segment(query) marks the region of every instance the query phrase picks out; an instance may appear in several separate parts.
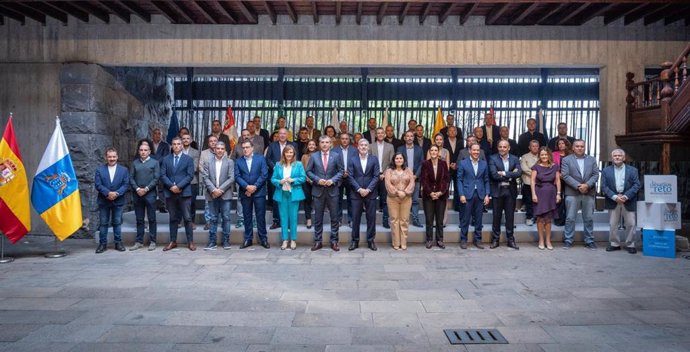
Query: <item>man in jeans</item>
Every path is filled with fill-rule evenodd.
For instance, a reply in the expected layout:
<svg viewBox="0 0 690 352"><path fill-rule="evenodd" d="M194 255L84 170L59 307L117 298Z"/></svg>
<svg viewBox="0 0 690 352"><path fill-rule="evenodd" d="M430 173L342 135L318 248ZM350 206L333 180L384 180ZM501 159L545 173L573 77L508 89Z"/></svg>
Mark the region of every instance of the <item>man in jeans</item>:
<svg viewBox="0 0 690 352"><path fill-rule="evenodd" d="M95 253L101 253L107 250L107 234L109 225L112 223L114 236L115 249L118 251L125 251L121 238L122 211L125 203L125 194L129 185L129 173L127 168L118 164L118 154L116 148L108 148L106 151L106 159L107 163L98 167L95 173L95 187L98 192L99 224L99 244Z"/></svg>
<svg viewBox="0 0 690 352"><path fill-rule="evenodd" d="M584 235L585 247L596 251L593 235L593 214L595 206L596 183L599 176L599 170L596 160L591 156L585 154L585 144L584 140L578 139L573 144L573 149L574 153L562 159L561 164L561 177L565 184L566 208L566 219L564 235L564 249L571 249L574 236L575 226L575 221L578 210L582 209L582 215L584 226Z"/></svg>
<svg viewBox="0 0 690 352"><path fill-rule="evenodd" d="M208 203L211 214L211 222L209 232L209 243L203 250L215 250L217 247L216 238L218 223L218 217L222 218L223 249L230 249L230 235L231 227L230 216L231 208L230 204L232 196L232 185L234 182L234 162L226 157L225 143L218 141L214 148L214 157L203 165L202 176L202 180L203 184L206 188L206 199Z"/></svg>

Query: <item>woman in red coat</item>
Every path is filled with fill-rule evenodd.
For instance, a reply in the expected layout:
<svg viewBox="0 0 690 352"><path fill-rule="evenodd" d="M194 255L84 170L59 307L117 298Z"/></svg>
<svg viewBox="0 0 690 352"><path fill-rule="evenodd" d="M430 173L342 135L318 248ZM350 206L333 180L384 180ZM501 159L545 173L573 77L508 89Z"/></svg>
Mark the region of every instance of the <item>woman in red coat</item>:
<svg viewBox="0 0 690 352"><path fill-rule="evenodd" d="M447 200L449 193L449 173L447 163L439 158L439 147L436 145L432 145L429 150L430 159L423 161L421 165L421 190L426 221L426 248L431 248L433 241L433 228L435 219L436 235L436 245L441 248L445 248L443 241L443 219Z"/></svg>

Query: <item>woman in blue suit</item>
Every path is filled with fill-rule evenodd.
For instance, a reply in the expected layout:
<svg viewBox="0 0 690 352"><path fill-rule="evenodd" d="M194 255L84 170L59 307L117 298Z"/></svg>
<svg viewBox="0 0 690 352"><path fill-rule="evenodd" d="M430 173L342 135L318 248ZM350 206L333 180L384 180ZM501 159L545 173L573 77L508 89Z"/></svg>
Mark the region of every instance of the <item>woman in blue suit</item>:
<svg viewBox="0 0 690 352"><path fill-rule="evenodd" d="M296 160L296 153L294 147L288 144L284 148L282 153L280 162L275 165L271 181L275 188L275 192L273 196L273 200L279 203L279 210L281 226L281 233L282 241L281 250L285 250L288 246L288 228L290 233L290 249L296 249L297 225L299 202L305 199L305 195L301 186L306 182L306 175L302 163Z"/></svg>

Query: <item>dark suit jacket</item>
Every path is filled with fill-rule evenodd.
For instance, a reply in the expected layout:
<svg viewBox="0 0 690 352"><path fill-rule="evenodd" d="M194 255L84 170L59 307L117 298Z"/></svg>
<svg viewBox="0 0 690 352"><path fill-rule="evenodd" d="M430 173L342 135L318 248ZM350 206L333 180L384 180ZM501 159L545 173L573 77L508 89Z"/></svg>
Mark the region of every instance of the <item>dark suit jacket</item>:
<svg viewBox="0 0 690 352"><path fill-rule="evenodd" d="M464 144L463 140L459 138L456 138L456 141L455 150L452 150L450 142L447 137L444 140L444 148L448 150L450 152L450 156L449 160L453 163L456 163L460 154L460 152L463 148Z"/></svg>
<svg viewBox="0 0 690 352"><path fill-rule="evenodd" d="M440 133L444 136L444 140L448 138L448 126L447 126L443 128L438 132ZM461 127L455 126L457 131L457 136L460 136L461 141L463 136Z"/></svg>
<svg viewBox="0 0 690 352"><path fill-rule="evenodd" d="M431 140L428 138L424 137L423 140L422 144L420 145L419 140L416 135L414 139L414 144L419 146L422 148L423 155L425 156L430 148L432 144Z"/></svg>
<svg viewBox="0 0 690 352"><path fill-rule="evenodd" d="M524 154L519 154L519 149L518 145L516 141L512 139L508 139L509 145L510 147L509 154L519 157L520 156ZM497 140L494 140L494 141L491 154L492 155L498 154L498 143L501 139Z"/></svg>
<svg viewBox="0 0 690 352"><path fill-rule="evenodd" d="M350 158L357 155L357 148L351 145L348 145L347 150L347 160L346 161L342 155L343 150L341 145L337 145L331 149L331 152L333 152L340 156L341 162L342 167L344 172L348 170L347 169L348 163ZM347 178L344 174L343 176L344 179Z"/></svg>
<svg viewBox="0 0 690 352"><path fill-rule="evenodd" d="M327 170L324 170L322 151L312 153L308 161L306 170L307 176L312 182L312 195L315 197L320 197L326 194L331 197L337 197L339 194L339 188L343 173L343 168L342 157L337 153L332 150L328 153L328 161ZM329 187L319 185L318 182L323 179L326 180L331 180L335 183Z"/></svg>
<svg viewBox="0 0 690 352"><path fill-rule="evenodd" d="M497 144L495 143L500 140L500 126L494 125L492 127L492 138L493 144ZM483 131L484 140L486 140L487 144L488 145L489 145L489 148L493 148L493 145L489 144L488 142L488 135L486 127L486 125L482 125L481 127Z"/></svg>
<svg viewBox="0 0 690 352"><path fill-rule="evenodd" d="M375 142L376 136L376 130L370 131L372 130L368 130L363 133L363 138L367 139L368 140L370 144Z"/></svg>
<svg viewBox="0 0 690 352"><path fill-rule="evenodd" d="M404 141L401 140L394 137L390 139L386 138L384 138L385 141L392 144L394 148L394 150L397 150L400 146L404 145Z"/></svg>
<svg viewBox="0 0 690 352"><path fill-rule="evenodd" d="M370 154L367 154L366 170L362 170L361 162L359 155L349 158L348 167L348 171L349 175L348 180L350 187L350 194L353 198L360 199L361 197L357 190L361 188L369 190L370 192L366 197L366 199L375 199L378 195L378 187L376 187L379 181L380 170L377 157Z"/></svg>
<svg viewBox="0 0 690 352"><path fill-rule="evenodd" d="M150 154L151 157L159 161L160 162L163 158L171 153L171 147L166 141L162 140L159 144L157 149Z"/></svg>
<svg viewBox="0 0 690 352"><path fill-rule="evenodd" d="M127 191L129 186L129 173L127 168L118 164L116 167L115 174L112 182L111 183L107 163L98 167L95 174L95 187L98 192L97 202L99 206L104 206L108 205L121 206L125 204L125 199L124 195ZM117 198L111 201L106 198L109 192L116 192L119 194Z"/></svg>
<svg viewBox="0 0 690 352"><path fill-rule="evenodd" d="M623 204L628 211L636 211L637 197L641 186L639 178L638 169L629 165L625 165L624 190L623 194L629 199ZM617 202L612 199L613 196L618 194L615 181L615 170L613 165L609 165L602 170L602 192L606 195L605 204L605 209L613 209L617 206Z"/></svg>
<svg viewBox="0 0 690 352"><path fill-rule="evenodd" d="M489 194L489 175L487 162L483 160L478 160L478 168L476 176L472 165L471 158L463 159L458 167L457 188L460 196L465 196L468 200L471 199L474 193L475 186L479 197L482 198Z"/></svg>
<svg viewBox="0 0 690 352"><path fill-rule="evenodd" d="M531 133L528 131L520 135L517 142L519 151L517 155L523 155L529 152L529 143L533 140L537 140L540 147L548 145L544 135L537 131ZM512 146L511 149L512 151Z"/></svg>
<svg viewBox="0 0 690 352"><path fill-rule="evenodd" d="M279 162L281 157L280 142L272 142L268 147L265 158L269 168L272 170L275 164ZM301 160L301 154L297 144L293 142L287 141L285 145L292 145L295 150L296 154L295 156L295 160Z"/></svg>
<svg viewBox="0 0 690 352"><path fill-rule="evenodd" d="M248 168L247 163L244 157L236 159L234 167L235 177L235 181L239 186L239 191L238 193L240 198L249 198L244 194L248 185L253 185L257 187L257 189L252 195L252 197L265 197L267 193L265 185L268 179L268 169L265 157L264 156L254 153L252 159L251 171Z"/></svg>
<svg viewBox="0 0 690 352"><path fill-rule="evenodd" d="M500 193L500 182L509 182L509 189L513 197L517 197L517 179L522 175L519 159L515 156L511 154L508 154L509 165L509 169L505 170L503 162L499 154L494 154L489 157L489 171L491 182L490 181L491 189L491 197L498 197ZM506 175L501 177L498 173L498 171L505 171Z"/></svg>
<svg viewBox="0 0 690 352"><path fill-rule="evenodd" d="M183 197L192 197L191 183L194 177L195 171L194 173L195 167L193 158L181 152L177 167L174 167L174 154L168 154L161 162L161 180L164 185L164 193L166 198L171 196L174 194L169 190L174 184L183 191L179 194Z"/></svg>
<svg viewBox="0 0 690 352"><path fill-rule="evenodd" d="M223 133L222 132L218 138L218 141L222 142L226 145L226 150L230 150L230 142L229 137L225 134ZM202 150L209 148L208 143L208 141L211 135L206 135L208 136L204 137L203 143L201 149Z"/></svg>
<svg viewBox="0 0 690 352"><path fill-rule="evenodd" d="M271 141L270 140L270 135L267 129L260 129L259 134L263 139L264 150L267 148Z"/></svg>
<svg viewBox="0 0 690 352"><path fill-rule="evenodd" d="M436 177L434 177L432 160L423 160L421 167L421 189L422 197L430 197L430 193L435 192L444 192L439 199L446 200L449 194L449 188L450 178L448 164L442 160L438 160Z"/></svg>
<svg viewBox="0 0 690 352"><path fill-rule="evenodd" d="M422 149L418 144L414 144L414 161L412 170L414 175L419 179L421 175L421 165L423 160L423 156ZM398 148L396 152L402 153L407 163L408 168L411 162L407 161L407 157L406 144L404 144Z"/></svg>

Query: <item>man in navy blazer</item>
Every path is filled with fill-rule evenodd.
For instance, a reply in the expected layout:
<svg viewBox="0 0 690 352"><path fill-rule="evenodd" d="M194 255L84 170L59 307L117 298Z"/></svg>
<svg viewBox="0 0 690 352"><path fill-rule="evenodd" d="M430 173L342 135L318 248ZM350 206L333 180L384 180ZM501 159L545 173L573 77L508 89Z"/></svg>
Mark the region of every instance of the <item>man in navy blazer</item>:
<svg viewBox="0 0 690 352"><path fill-rule="evenodd" d="M107 164L99 166L95 173L95 186L98 193L97 203L99 208L99 244L95 253L101 253L107 250L107 237L108 227L112 221L114 237L115 249L119 251L125 251L121 237L122 212L125 201L124 195L128 189L129 181L129 173L126 167L117 164L118 158L118 154L116 148L108 148L106 151L106 158Z"/></svg>
<svg viewBox="0 0 690 352"><path fill-rule="evenodd" d="M358 155L350 158L347 169L350 175L348 178L353 210L352 239L349 249L351 251L359 247L359 233L363 208L366 206L367 236L368 248L376 252L377 248L374 242L376 233L376 216L378 189L378 185L380 172L379 162L377 157L369 154L369 142L365 139L361 139L358 144Z"/></svg>
<svg viewBox="0 0 690 352"><path fill-rule="evenodd" d="M505 223L507 246L516 250L520 248L516 245L514 234L514 216L516 204L517 192L517 180L521 175L521 170L519 160L517 157L510 153L510 143L506 140L500 140L497 144L497 154L491 155L489 159L489 166L491 193L493 205L492 241L490 247L491 249L499 247L501 217L505 214Z"/></svg>
<svg viewBox="0 0 690 352"><path fill-rule="evenodd" d="M637 252L634 239L636 228L636 211L637 195L640 188L640 182L637 168L625 164L625 152L621 149L616 149L611 152L613 164L604 168L602 172L602 191L606 195L605 208L609 210L610 222L610 227L609 244L606 249L607 252L615 251L621 249L621 245L618 233L618 226L622 215L626 231L626 239L625 243L626 249L631 255Z"/></svg>
<svg viewBox="0 0 690 352"><path fill-rule="evenodd" d="M341 157L338 153L331 150L331 139L326 135L319 136L319 145L320 151L311 154L307 165L306 172L308 177L312 182L312 190L314 214L314 244L311 250L315 251L322 248L323 217L326 206L330 214L331 226L331 231L330 238L331 248L335 251L339 251L338 241L339 219L333 215L337 213L339 197L339 188L343 175L343 166Z"/></svg>
<svg viewBox="0 0 690 352"><path fill-rule="evenodd" d="M397 151L398 153L402 153L408 166L412 171L415 177L415 188L412 197L411 217L413 225L416 227L422 227L418 217L419 207L420 180L421 172L421 165L424 158L422 147L421 147L415 143L415 135L413 131L409 130L404 133L404 137L405 144L399 147Z"/></svg>
<svg viewBox="0 0 690 352"><path fill-rule="evenodd" d="M462 160L458 168L458 175L457 186L460 196L460 202L465 205L463 216L461 223L461 239L460 246L463 250L467 248L467 236L470 222L470 218L474 227L474 246L479 249L484 249L481 242L482 219L483 207L489 204L489 175L487 162L479 158L481 149L478 143L470 146L470 158Z"/></svg>
<svg viewBox="0 0 690 352"><path fill-rule="evenodd" d="M342 203L344 195L347 198L346 203L348 214L348 219L347 223L351 228L353 218L352 201L348 189L349 189L347 180L349 176L347 166L350 158L354 157L357 153L357 149L352 146L352 136L346 132L342 132L339 136L339 140L340 144L332 148L332 151L338 153L341 159L341 163L343 170L342 181L339 187L338 209L337 210L338 221L341 221L343 217L343 208Z"/></svg>
<svg viewBox="0 0 690 352"><path fill-rule="evenodd" d="M170 233L170 243L162 250L167 251L177 247L177 234L180 217L184 221L186 238L188 247L191 251L197 250L193 240L193 235L191 205L193 198L191 183L193 179L195 167L193 158L183 153L182 154L183 145L180 137L175 137L172 141L172 154L167 155L161 162L161 180L164 186L164 191L166 202L170 217L169 229Z"/></svg>
<svg viewBox="0 0 690 352"><path fill-rule="evenodd" d="M265 158L268 165L268 169L269 175L272 175L273 169L276 163L279 163L281 158L283 149L287 145L292 145L296 152L295 159L300 161L301 157L299 149L296 143L288 141L288 130L282 127L278 132L278 141L270 143L266 152L266 156ZM279 207L276 205L272 207L273 222L270 229L280 228ZM274 194L275 189L270 181L268 184L268 202L273 205L272 195Z"/></svg>
<svg viewBox="0 0 690 352"><path fill-rule="evenodd" d="M256 217L257 230L261 246L267 249L270 248L267 238L267 233L265 220L266 210L267 181L269 176L268 168L266 160L262 155L254 153L253 144L250 140L244 140L242 144L243 157L237 159L234 166L235 172L235 181L239 187L238 193L240 201L242 204L245 230L244 233L244 241L240 248L243 249L253 245L253 214L255 211ZM277 214L277 205L274 210Z"/></svg>

